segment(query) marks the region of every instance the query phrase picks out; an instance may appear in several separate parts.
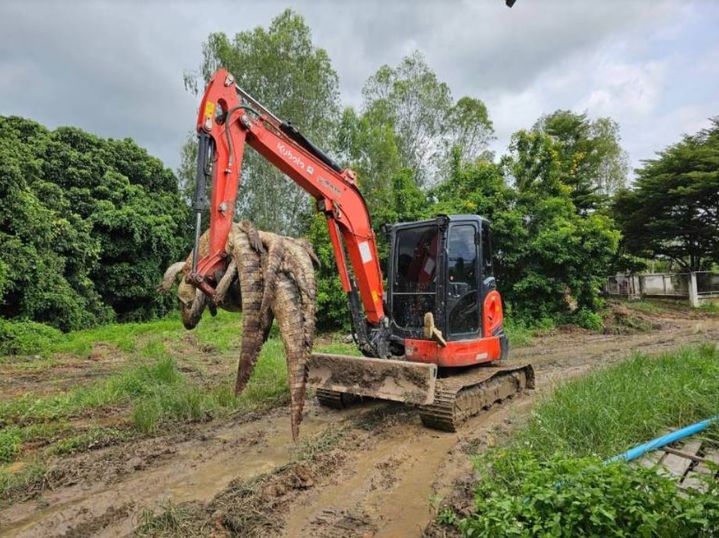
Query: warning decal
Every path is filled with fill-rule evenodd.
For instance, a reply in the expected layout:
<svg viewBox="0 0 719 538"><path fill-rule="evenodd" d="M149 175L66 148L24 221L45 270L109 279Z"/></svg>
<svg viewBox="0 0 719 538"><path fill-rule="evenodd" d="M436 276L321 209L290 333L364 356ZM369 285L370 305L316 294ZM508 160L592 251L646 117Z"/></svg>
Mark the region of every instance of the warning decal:
<svg viewBox="0 0 719 538"><path fill-rule="evenodd" d="M365 241L358 244L362 262L365 263L372 261L373 257L368 243L369 242Z"/></svg>

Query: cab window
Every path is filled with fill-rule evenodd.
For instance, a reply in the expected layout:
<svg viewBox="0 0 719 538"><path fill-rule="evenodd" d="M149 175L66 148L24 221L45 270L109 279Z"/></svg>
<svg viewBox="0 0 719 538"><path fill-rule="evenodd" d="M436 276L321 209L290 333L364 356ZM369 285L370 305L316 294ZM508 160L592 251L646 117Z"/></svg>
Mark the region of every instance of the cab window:
<svg viewBox="0 0 719 538"><path fill-rule="evenodd" d="M454 334L475 333L479 327L479 307L477 285L477 253L476 228L472 225L457 225L450 229L448 256L448 289L449 333Z"/></svg>

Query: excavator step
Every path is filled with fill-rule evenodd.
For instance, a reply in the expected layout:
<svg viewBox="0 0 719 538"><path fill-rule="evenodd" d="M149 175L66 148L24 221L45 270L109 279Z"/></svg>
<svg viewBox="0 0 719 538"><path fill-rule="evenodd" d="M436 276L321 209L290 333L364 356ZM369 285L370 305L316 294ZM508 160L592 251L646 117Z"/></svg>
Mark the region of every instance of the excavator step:
<svg viewBox="0 0 719 538"><path fill-rule="evenodd" d="M308 386L316 389L320 403L335 407L344 402L333 393L362 396L415 404L428 404L433 401L437 376L437 365L397 360L317 353L313 353L308 362Z"/></svg>
<svg viewBox="0 0 719 538"><path fill-rule="evenodd" d="M423 424L428 427L453 433L462 422L497 403L510 398L528 388L534 388L534 371L531 365L524 365L515 367L478 366L453 376L436 380L435 399L432 404L420 406L420 416Z"/></svg>

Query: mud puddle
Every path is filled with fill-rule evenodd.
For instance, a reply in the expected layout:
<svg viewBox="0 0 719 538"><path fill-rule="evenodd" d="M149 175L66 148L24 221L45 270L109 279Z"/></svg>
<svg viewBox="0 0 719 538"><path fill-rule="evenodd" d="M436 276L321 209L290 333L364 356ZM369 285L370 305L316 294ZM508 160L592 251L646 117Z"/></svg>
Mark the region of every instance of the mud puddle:
<svg viewBox="0 0 719 538"><path fill-rule="evenodd" d="M130 447L115 447L127 453L117 461L112 458L103 458L102 450L92 455L95 465L115 465L122 468L99 472L75 484L45 492L40 498L15 504L0 513L0 535L18 537L75 535L120 536L130 535L138 523L140 514L145 510L155 510L170 501L176 504L195 501L206 502L226 488L231 481L251 479L280 467L290 461L296 449L290 435L289 417L283 408L263 419L201 433L198 438L178 443L169 442L163 447L163 439L153 439L151 454L139 454ZM302 427L302 435L309 437L338 422L338 417L323 413L305 417ZM101 528L90 528L89 523L95 521ZM92 462L82 461L82 465L91 466Z"/></svg>

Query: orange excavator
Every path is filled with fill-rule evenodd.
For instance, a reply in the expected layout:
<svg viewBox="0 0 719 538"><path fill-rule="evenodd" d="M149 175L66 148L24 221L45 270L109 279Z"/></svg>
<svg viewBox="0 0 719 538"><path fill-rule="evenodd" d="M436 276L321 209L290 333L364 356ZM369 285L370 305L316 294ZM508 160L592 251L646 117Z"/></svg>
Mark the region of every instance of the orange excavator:
<svg viewBox="0 0 719 538"><path fill-rule="evenodd" d="M201 101L197 123L198 142L197 187L193 208L196 213L195 247L188 281L213 299L216 286L228 263L225 247L231 229L245 145L249 145L314 198L318 210L325 215L341 284L348 298L353 335L363 357L313 353L308 366L308 384L313 387L322 406L343 407L358 396L392 400L418 405L424 425L453 432L461 421L491 405L534 386L534 373L531 365L503 366L508 353L508 340L503 329L502 301L493 276L490 222L476 215L439 216L434 219L383 226L389 242L388 275L385 287L368 208L357 185L355 173L338 165L289 123L281 120L236 84L234 77L222 68L211 77ZM211 178L209 254L200 259L198 254L207 179Z"/></svg>

